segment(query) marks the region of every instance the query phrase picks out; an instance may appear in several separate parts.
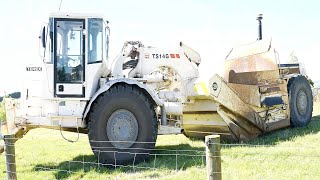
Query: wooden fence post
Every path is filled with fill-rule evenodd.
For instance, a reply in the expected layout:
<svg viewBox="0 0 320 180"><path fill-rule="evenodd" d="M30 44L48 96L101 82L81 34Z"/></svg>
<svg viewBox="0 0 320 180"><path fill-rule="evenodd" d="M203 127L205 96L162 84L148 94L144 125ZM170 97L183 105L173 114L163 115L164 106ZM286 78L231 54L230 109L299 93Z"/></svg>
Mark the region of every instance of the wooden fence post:
<svg viewBox="0 0 320 180"><path fill-rule="evenodd" d="M15 145L14 147L15 140L15 136L13 135L4 135L5 150L6 162L6 166L7 180L16 180L17 178L16 170L15 153Z"/></svg>
<svg viewBox="0 0 320 180"><path fill-rule="evenodd" d="M220 135L209 135L205 137L206 149L206 159L207 179L209 180L221 180L221 157L220 148L221 150L220 143Z"/></svg>

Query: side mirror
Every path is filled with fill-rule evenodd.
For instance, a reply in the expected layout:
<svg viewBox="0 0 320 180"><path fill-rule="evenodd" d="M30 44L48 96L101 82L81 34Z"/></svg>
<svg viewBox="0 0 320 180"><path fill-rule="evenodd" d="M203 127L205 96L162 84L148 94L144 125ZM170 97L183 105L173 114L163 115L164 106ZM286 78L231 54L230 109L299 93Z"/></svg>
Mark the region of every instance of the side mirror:
<svg viewBox="0 0 320 180"><path fill-rule="evenodd" d="M105 34L105 39L106 37L105 41L105 45L106 57L108 60L109 45L109 39L110 33L110 29L108 25L108 23L110 22L106 21Z"/></svg>
<svg viewBox="0 0 320 180"><path fill-rule="evenodd" d="M109 25L109 21L106 21L105 24L106 25L105 28L105 32L107 36L110 36L110 30Z"/></svg>
<svg viewBox="0 0 320 180"><path fill-rule="evenodd" d="M41 37L42 47L45 48L46 48L46 30L45 25L42 30Z"/></svg>

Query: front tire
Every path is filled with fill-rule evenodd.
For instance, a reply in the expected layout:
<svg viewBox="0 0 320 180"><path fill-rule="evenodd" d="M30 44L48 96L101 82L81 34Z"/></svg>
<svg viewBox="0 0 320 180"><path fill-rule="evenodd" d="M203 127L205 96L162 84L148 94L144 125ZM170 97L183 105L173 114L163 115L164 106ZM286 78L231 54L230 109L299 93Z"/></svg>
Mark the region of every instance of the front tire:
<svg viewBox="0 0 320 180"><path fill-rule="evenodd" d="M293 127L303 127L308 125L311 120L313 108L313 99L311 87L308 81L305 77L300 75L301 76L294 77L289 80L288 87L289 100L290 112L290 122Z"/></svg>
<svg viewBox="0 0 320 180"><path fill-rule="evenodd" d="M89 138L91 147L99 162L108 165L138 163L148 158L148 155L152 149L154 149L157 136L157 122L154 103L150 102L147 96L144 95L143 92L136 87L124 84L118 84L111 88L100 96L93 105L89 117Z"/></svg>

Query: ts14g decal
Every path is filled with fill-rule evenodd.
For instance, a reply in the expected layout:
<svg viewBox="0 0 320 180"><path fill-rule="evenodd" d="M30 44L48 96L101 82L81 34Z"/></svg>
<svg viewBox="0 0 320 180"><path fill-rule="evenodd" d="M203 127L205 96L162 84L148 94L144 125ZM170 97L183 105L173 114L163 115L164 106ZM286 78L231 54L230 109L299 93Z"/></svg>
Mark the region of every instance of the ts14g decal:
<svg viewBox="0 0 320 180"><path fill-rule="evenodd" d="M152 54L152 58L155 59L163 59L176 58L180 58L180 54Z"/></svg>

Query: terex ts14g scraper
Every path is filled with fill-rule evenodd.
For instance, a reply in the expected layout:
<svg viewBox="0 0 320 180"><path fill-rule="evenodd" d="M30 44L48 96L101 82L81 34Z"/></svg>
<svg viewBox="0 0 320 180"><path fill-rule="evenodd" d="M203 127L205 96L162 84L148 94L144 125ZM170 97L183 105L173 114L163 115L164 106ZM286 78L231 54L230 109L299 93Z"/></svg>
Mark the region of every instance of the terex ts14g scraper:
<svg viewBox="0 0 320 180"><path fill-rule="evenodd" d="M261 32L257 41L251 44L232 49L225 61L223 77L214 74L208 83L195 83L199 75L198 67L201 62L200 55L195 51L182 43L177 50L163 50L152 47L144 46L140 41L129 41L125 42L119 56L112 61L108 59L109 35L109 28L107 22L103 20L102 16L89 14L54 13L50 15L48 26L44 27L41 36L40 41L44 50L41 64L26 68L26 84L19 101L7 99L6 107L8 124L13 133L20 134L36 127L52 128L83 133L88 133L91 146L95 154L102 163L113 163L122 164L144 160L149 152L154 148L158 134L172 134L183 133L188 136L204 136L210 134L217 134L237 140L249 139L273 130L290 126L304 126L308 124L311 118L313 104L310 86L305 76L300 75L299 64L279 64L277 53L269 42L262 41ZM259 17L260 26L262 17Z"/></svg>

